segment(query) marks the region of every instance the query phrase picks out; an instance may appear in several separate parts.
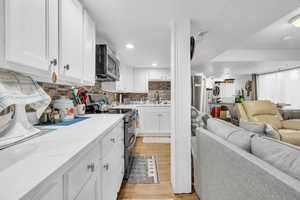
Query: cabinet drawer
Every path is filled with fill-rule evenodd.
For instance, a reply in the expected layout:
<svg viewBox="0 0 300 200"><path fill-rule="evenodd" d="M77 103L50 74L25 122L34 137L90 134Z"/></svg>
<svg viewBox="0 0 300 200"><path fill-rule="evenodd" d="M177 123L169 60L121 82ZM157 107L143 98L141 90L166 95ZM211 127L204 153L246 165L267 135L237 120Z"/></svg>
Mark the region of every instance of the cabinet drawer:
<svg viewBox="0 0 300 200"><path fill-rule="evenodd" d="M122 121L109 133L102 139L100 143L101 143L100 148L101 146L101 152L102 158L109 154L111 150L115 148L115 145L117 145L121 143L124 143L124 126L123 121Z"/></svg>
<svg viewBox="0 0 300 200"><path fill-rule="evenodd" d="M90 151L85 155L84 155L82 159L75 164L64 176L65 185L66 191L65 189L67 200L73 200L81 190L81 189L85 184L88 179L95 173L97 173L98 165L98 161L97 156L98 158L98 152L97 148L94 148L94 149Z"/></svg>

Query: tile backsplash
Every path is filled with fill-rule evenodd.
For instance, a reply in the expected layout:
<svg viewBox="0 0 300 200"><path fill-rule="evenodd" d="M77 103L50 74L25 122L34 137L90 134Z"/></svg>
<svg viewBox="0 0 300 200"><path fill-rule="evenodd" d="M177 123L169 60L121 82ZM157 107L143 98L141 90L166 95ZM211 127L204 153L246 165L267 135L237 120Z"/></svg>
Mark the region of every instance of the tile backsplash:
<svg viewBox="0 0 300 200"><path fill-rule="evenodd" d="M150 81L149 84L149 88L148 99L151 100L155 98L155 93L158 92L160 96L161 100L171 100L171 82L167 81L159 81L161 82L156 81L154 82Z"/></svg>
<svg viewBox="0 0 300 200"><path fill-rule="evenodd" d="M73 87L72 86L55 84L39 82L39 84L52 99L52 101L58 99L62 96L66 96L70 98ZM101 82L96 82L95 86L90 86L76 87L76 88L87 91L87 92L92 93L99 93L105 95L107 99L110 104L113 102L118 100L118 95L114 93L105 91L104 92L101 88Z"/></svg>
<svg viewBox="0 0 300 200"><path fill-rule="evenodd" d="M130 101L135 101L154 100L154 96L157 90L159 92L161 100L170 100L171 98L171 84L170 82L162 81L160 82L156 81L154 82L150 81L149 84L149 92L147 93L126 93L122 94L123 100L126 99ZM73 87L72 86L55 84L49 83L39 82L39 84L52 99L53 100L59 99L62 96L66 96L70 98ZM79 89L84 90L90 93L99 93L105 95L107 99L109 104L110 104L115 101L119 103L119 96L117 93L109 92L102 90L101 86L101 82L96 82L95 86L89 86L79 87Z"/></svg>

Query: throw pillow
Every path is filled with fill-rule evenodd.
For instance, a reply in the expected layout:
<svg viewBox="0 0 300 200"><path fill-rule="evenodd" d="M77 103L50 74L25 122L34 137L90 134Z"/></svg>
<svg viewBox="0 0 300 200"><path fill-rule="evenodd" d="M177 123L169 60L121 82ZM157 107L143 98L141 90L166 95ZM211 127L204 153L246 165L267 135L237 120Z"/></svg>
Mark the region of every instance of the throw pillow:
<svg viewBox="0 0 300 200"><path fill-rule="evenodd" d="M272 125L266 124L266 127L265 132L266 136L276 139L281 140L281 138L280 133L271 126Z"/></svg>
<svg viewBox="0 0 300 200"><path fill-rule="evenodd" d="M202 120L204 124L204 127L206 130L207 126L207 122L210 117L210 115L206 114L202 116Z"/></svg>

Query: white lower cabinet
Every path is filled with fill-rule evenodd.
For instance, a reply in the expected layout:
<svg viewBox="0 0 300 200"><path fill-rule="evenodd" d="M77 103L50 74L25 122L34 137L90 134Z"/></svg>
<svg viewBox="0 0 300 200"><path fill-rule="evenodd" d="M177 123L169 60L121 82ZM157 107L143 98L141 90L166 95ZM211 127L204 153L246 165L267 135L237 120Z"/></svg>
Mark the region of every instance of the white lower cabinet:
<svg viewBox="0 0 300 200"><path fill-rule="evenodd" d="M117 198L118 192L120 188L124 174L124 140L123 127L124 129L123 123L117 126L114 130L103 139L102 147L104 147L103 152L105 152L100 162L102 163L102 169L100 170L101 174L100 173L102 185L102 200L116 200Z"/></svg>
<svg viewBox="0 0 300 200"><path fill-rule="evenodd" d="M49 178L49 180L46 180L25 196L22 200L116 200L121 186L124 174L124 122L122 121L102 138L98 142L91 144L85 148L85 153L81 152L77 159L73 159L68 163L64 163L64 166L62 170L57 172L56 177Z"/></svg>
<svg viewBox="0 0 300 200"><path fill-rule="evenodd" d="M168 106L163 107L161 106L147 106L143 107L139 107L139 114L140 124L139 135L150 136L170 136L170 116L171 118L170 111L170 107Z"/></svg>
<svg viewBox="0 0 300 200"><path fill-rule="evenodd" d="M62 177L58 178L59 179L49 181L45 184L31 193L29 194L24 198L21 200L63 200L63 181Z"/></svg>
<svg viewBox="0 0 300 200"><path fill-rule="evenodd" d="M98 166L99 164L97 155L99 154L98 148L95 148L89 152L85 155L83 157L80 161L71 168L68 172L64 174L64 186L66 190L65 191L65 199L68 200L74 200L79 195L80 191L84 189L86 186L85 184L90 181L90 179L97 175ZM97 191L97 190L93 192L94 193L98 192Z"/></svg>
<svg viewBox="0 0 300 200"><path fill-rule="evenodd" d="M99 200L99 188L100 186L99 181L100 181L97 175L95 174L90 178L83 188L75 199L78 200Z"/></svg>

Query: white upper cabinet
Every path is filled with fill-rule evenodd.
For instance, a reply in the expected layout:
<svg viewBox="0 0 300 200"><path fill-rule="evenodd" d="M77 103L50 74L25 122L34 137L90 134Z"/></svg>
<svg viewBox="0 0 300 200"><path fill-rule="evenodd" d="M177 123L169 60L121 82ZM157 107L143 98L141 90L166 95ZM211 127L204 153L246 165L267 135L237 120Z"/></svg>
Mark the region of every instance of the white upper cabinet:
<svg viewBox="0 0 300 200"><path fill-rule="evenodd" d="M48 59L50 63L50 69L49 67L50 72L55 72L58 76L59 74L58 68L59 52L59 7L58 3L59 4L58 0L48 0L48 16L49 16L47 21L48 25L48 44L47 42L48 48Z"/></svg>
<svg viewBox="0 0 300 200"><path fill-rule="evenodd" d="M120 68L120 81L118 82L118 86L119 90L127 92L132 92L133 90L133 68L129 66L122 65Z"/></svg>
<svg viewBox="0 0 300 200"><path fill-rule="evenodd" d="M149 72L149 81L169 81L170 79L170 70L168 69L150 69Z"/></svg>
<svg viewBox="0 0 300 200"><path fill-rule="evenodd" d="M59 83L64 83L80 85L94 85L95 81L95 47L96 29L93 21L78 0L28 0L24 1L18 0L0 0L0 66L3 68L30 75L37 80L45 82L51 82L50 78L53 72L57 73Z"/></svg>
<svg viewBox="0 0 300 200"><path fill-rule="evenodd" d="M115 82L103 82L102 85L102 89L113 92L134 92L133 83L133 77L134 79L133 72L133 68L125 65L121 65L120 68L120 80Z"/></svg>
<svg viewBox="0 0 300 200"><path fill-rule="evenodd" d="M5 18L0 14L0 65L1 66L5 64L5 56L4 58L5 54L5 27L4 29L5 22ZM0 0L0 13L1 13L2 11L4 14L4 0Z"/></svg>
<svg viewBox="0 0 300 200"><path fill-rule="evenodd" d="M58 7L57 0L28 0L24 1L16 0L5 0L6 22L5 32L6 50L5 49L6 60L9 64L13 65L15 70L29 73L33 70L38 73L48 72L50 66L50 62L54 59L57 59L58 45L58 28L56 19L58 19Z"/></svg>
<svg viewBox="0 0 300 200"><path fill-rule="evenodd" d="M84 11L84 38L84 49L83 47L84 53L83 51L84 56L83 75L84 75L83 80L83 84L88 85L94 85L95 83L95 52L96 30L95 25L93 21L88 14L87 11Z"/></svg>
<svg viewBox="0 0 300 200"><path fill-rule="evenodd" d="M149 79L148 78L148 70L146 69L137 69L137 67L134 71L134 90L135 92L148 93L148 83Z"/></svg>
<svg viewBox="0 0 300 200"><path fill-rule="evenodd" d="M76 83L77 80L79 84L83 78L83 45L83 9L81 4L76 0L60 0L60 33L60 79L63 79L63 81Z"/></svg>

